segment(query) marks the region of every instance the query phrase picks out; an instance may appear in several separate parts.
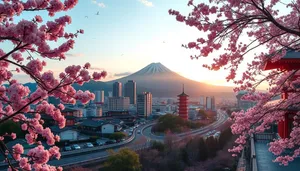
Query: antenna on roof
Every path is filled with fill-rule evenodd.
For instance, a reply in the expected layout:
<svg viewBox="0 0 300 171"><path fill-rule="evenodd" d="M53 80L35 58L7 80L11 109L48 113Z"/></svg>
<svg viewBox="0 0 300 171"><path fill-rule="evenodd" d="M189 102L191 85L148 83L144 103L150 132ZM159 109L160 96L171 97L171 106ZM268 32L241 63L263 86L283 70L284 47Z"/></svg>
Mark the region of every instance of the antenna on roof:
<svg viewBox="0 0 300 171"><path fill-rule="evenodd" d="M184 92L184 83L183 85L183 94Z"/></svg>

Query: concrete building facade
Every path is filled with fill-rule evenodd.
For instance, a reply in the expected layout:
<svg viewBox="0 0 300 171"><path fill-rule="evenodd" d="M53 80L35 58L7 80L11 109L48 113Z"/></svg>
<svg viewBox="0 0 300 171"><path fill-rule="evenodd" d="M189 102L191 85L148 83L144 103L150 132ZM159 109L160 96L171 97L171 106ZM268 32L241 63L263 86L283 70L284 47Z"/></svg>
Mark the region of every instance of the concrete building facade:
<svg viewBox="0 0 300 171"><path fill-rule="evenodd" d="M122 83L120 82L117 82L113 83L113 97L122 97Z"/></svg>
<svg viewBox="0 0 300 171"><path fill-rule="evenodd" d="M138 95L137 98L137 114L139 117L143 117L147 118L152 112L152 94L149 92L145 92L143 93Z"/></svg>
<svg viewBox="0 0 300 171"><path fill-rule="evenodd" d="M134 80L130 80L126 83L125 84L125 88L124 95L125 97L129 97L130 99L130 104L136 104L136 82L132 81Z"/></svg>
<svg viewBox="0 0 300 171"><path fill-rule="evenodd" d="M96 91L95 94L95 100L94 100L96 104L103 103L104 103L104 91Z"/></svg>
<svg viewBox="0 0 300 171"><path fill-rule="evenodd" d="M110 97L108 103L108 111L112 111L127 110L129 109L130 101L129 97Z"/></svg>

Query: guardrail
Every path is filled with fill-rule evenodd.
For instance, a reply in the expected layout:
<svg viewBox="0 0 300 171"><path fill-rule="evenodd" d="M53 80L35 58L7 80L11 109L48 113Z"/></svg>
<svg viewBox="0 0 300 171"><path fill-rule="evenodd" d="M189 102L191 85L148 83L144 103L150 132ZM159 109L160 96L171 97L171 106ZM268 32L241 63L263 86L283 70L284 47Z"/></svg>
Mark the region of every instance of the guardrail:
<svg viewBox="0 0 300 171"><path fill-rule="evenodd" d="M251 161L250 165L251 167L251 171L258 171L257 161L256 157L255 144L254 136L252 133L250 139L251 143L250 141L251 145Z"/></svg>
<svg viewBox="0 0 300 171"><path fill-rule="evenodd" d="M257 140L263 140L272 141L272 140L277 138L276 134L274 133L257 133L259 134L254 134L254 138L255 142Z"/></svg>
<svg viewBox="0 0 300 171"><path fill-rule="evenodd" d="M105 155L107 156L96 157L98 158L89 159L78 162L70 163L61 165L59 165L65 169L73 168L77 166L82 166L80 167L84 166L94 164L101 162L102 162L108 159L109 155ZM139 147L130 148L135 151L146 149L150 147L151 147L151 146L147 144L148 145L144 145Z"/></svg>
<svg viewBox="0 0 300 171"><path fill-rule="evenodd" d="M78 150L69 151L61 152L62 157L70 156L71 155L73 156L77 154L89 153L91 152L100 151L106 149L112 148L124 145L129 143L135 139L135 129L131 137L126 140L125 141L114 144L101 146L90 148L86 148Z"/></svg>

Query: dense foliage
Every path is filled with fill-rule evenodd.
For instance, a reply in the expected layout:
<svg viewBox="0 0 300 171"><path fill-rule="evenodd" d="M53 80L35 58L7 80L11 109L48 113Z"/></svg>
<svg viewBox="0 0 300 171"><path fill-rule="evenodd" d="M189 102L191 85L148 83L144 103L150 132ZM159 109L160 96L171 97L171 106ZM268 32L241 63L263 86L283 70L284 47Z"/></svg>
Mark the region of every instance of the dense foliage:
<svg viewBox="0 0 300 171"><path fill-rule="evenodd" d="M110 156L106 162L105 161L105 166L104 170L111 171L140 171L141 169L141 165L139 159L139 155L133 151L127 148L123 148L125 149L121 149L117 152L115 152L112 150L109 151L110 155Z"/></svg>
<svg viewBox="0 0 300 171"><path fill-rule="evenodd" d="M118 140L120 140L126 137L126 134L122 132L116 132L112 134L108 137L111 139Z"/></svg>
<svg viewBox="0 0 300 171"><path fill-rule="evenodd" d="M154 126L153 125L152 131L155 132L165 133L166 131L170 131L174 133L179 133L187 130L199 128L204 125L200 123L190 121L186 121L178 116L170 114L166 114L166 115L160 117L158 120L157 124Z"/></svg>
<svg viewBox="0 0 300 171"><path fill-rule="evenodd" d="M151 149L146 150L141 152L140 156L140 160L142 164L144 170L153 170L176 171L181 171L189 169L200 170L208 170L219 169L227 167L234 168L236 163L235 159L230 157L231 155L226 149L234 143L230 129L227 129L221 132L220 138L208 137L207 139L200 137L196 137L183 142L170 144L158 142L151 142Z"/></svg>
<svg viewBox="0 0 300 171"><path fill-rule="evenodd" d="M182 46L195 50L199 53L190 57L193 59L212 58L212 60L205 60L203 66L211 70L215 70L226 69L228 72L227 81L231 81L239 86L234 91L245 90L249 92L242 99L256 102L256 106L246 111L242 111L233 113L234 123L232 126L232 133L241 135L235 142L239 144L231 150L234 154L242 151L246 142L247 137L253 133L260 133L270 128L271 124L279 122L283 120L286 113L286 109L300 107L299 89L300 77L297 77L300 66L295 63L298 59L293 59L289 64L278 63L277 67L271 68L269 72L264 72L266 63L274 63L282 60L288 56L298 57L300 48L300 1L286 0L288 1L272 0L213 0L202 2L198 4L192 0L188 0L188 5L192 8L190 13L186 16L177 11L170 9L168 14L176 16L177 21L182 22L189 26L199 29L201 37L195 37L194 41ZM274 161L286 165L296 157L300 155L300 128L299 119L300 111L296 110L293 116L294 122L292 122L293 127L287 138L277 139L270 143L270 151L278 157ZM286 93L285 100L281 100L276 104L266 104L281 93ZM263 83L268 87L268 92L256 92L257 87ZM293 151L288 156L284 151Z"/></svg>

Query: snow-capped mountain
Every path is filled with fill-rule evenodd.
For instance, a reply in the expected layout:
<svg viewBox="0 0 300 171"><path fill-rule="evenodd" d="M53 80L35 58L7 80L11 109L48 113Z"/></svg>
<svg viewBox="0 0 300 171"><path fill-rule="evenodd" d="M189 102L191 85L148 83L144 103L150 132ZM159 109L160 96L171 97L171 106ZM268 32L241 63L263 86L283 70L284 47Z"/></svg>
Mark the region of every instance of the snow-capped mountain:
<svg viewBox="0 0 300 171"><path fill-rule="evenodd" d="M218 96L223 95L228 96L228 95L233 97L232 87L218 86L211 85L191 80L184 77L172 71L160 63L152 63L140 70L128 76L115 80L106 82L110 87L114 82L118 81L123 83L123 87L128 80L134 80L137 84L137 92L149 91L152 92L153 96L158 97L174 97L181 93L182 89L182 84L186 85L185 86L185 92L191 97L198 97L202 95L213 95Z"/></svg>
<svg viewBox="0 0 300 171"><path fill-rule="evenodd" d="M160 63L152 63L148 65L142 69L133 74L132 75L132 76L137 75L152 75L157 74L168 73L172 73L172 71Z"/></svg>

